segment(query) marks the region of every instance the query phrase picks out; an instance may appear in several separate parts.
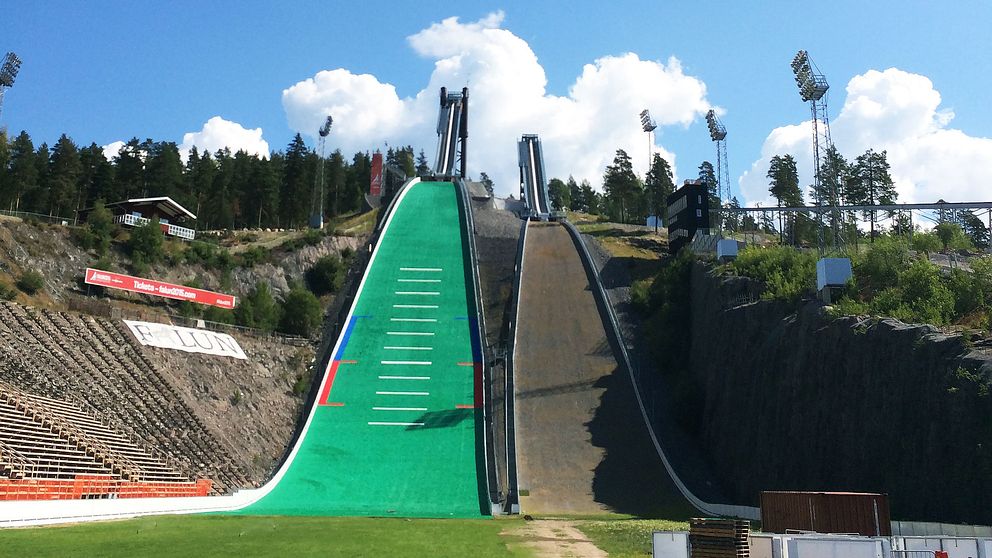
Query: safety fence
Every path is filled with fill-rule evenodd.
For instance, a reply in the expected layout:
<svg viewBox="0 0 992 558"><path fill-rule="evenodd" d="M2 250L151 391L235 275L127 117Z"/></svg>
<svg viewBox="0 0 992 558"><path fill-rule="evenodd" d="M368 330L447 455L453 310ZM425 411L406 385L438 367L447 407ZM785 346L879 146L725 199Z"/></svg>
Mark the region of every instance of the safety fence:
<svg viewBox="0 0 992 558"><path fill-rule="evenodd" d="M204 496L208 495L212 486L212 481L208 479L201 479L194 482L135 482L118 479L105 475L77 475L73 480L42 479L0 479L0 501L106 499L181 497Z"/></svg>

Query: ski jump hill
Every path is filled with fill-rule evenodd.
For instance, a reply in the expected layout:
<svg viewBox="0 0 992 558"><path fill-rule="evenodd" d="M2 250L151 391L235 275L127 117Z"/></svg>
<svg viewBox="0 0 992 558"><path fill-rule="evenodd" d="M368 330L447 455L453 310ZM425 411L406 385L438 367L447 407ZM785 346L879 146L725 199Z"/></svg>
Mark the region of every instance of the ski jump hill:
<svg viewBox="0 0 992 558"><path fill-rule="evenodd" d="M516 349L509 354L506 424L492 424L492 377L483 356L484 309L479 285L472 208L464 178L468 91L447 94L442 88L436 181L409 180L394 196L372 241L374 245L340 335L321 359L322 371L302 426L283 464L265 486L222 496L0 502L0 526L42 524L155 514L219 512L232 514L436 517L481 517L502 512L596 514L613 512L652 516L688 516L694 508L708 514L756 518L758 509L705 503L691 494L675 473L649 425L605 290L576 230L566 223L533 223L524 227L519 246L511 327ZM527 150L532 179L544 178L539 148ZM493 439L506 439L506 448L493 448Z"/></svg>

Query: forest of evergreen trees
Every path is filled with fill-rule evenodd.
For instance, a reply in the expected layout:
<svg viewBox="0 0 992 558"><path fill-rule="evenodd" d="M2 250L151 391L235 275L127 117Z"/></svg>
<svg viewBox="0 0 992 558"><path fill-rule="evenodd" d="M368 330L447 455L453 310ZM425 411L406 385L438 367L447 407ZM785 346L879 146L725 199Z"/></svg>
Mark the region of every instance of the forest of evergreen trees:
<svg viewBox="0 0 992 558"><path fill-rule="evenodd" d="M98 199L108 203L136 197L169 196L198 216L196 226L199 230L252 227L273 228L298 228L308 224L320 157L298 133L283 151L274 152L267 158L241 151L232 153L228 148L212 153L191 149L185 162L175 142L131 139L110 161L104 155L103 148L94 143L82 148L64 133L51 148L46 143L36 146L26 131L12 138L0 130L0 209L57 216L70 220L74 219L76 210L92 207ZM324 215L330 217L360 209L364 194L369 188L372 155L356 152L349 161L338 149L326 157L324 169ZM416 171L412 147L388 150L385 162L412 177Z"/></svg>

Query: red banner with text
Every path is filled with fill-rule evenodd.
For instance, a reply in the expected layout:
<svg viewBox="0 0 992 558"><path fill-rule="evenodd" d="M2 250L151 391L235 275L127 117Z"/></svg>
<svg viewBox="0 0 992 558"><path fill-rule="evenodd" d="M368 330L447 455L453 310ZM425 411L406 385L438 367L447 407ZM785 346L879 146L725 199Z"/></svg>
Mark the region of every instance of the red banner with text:
<svg viewBox="0 0 992 558"><path fill-rule="evenodd" d="M90 268L86 268L85 283L94 285L181 300L228 309L233 309L235 305L235 297L231 295L126 275Z"/></svg>
<svg viewBox="0 0 992 558"><path fill-rule="evenodd" d="M378 152L373 154L372 159L370 179L370 195L374 197L379 197L382 195L383 175L383 158L381 153Z"/></svg>

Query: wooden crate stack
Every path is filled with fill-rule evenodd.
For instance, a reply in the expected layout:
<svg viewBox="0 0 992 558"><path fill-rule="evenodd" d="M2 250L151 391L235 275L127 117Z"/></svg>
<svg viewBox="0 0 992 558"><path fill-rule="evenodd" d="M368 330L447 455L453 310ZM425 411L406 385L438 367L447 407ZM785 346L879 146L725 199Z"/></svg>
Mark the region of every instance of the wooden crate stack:
<svg viewBox="0 0 992 558"><path fill-rule="evenodd" d="M750 523L746 520L708 518L692 518L690 524L689 538L691 550L690 558L750 558L749 547Z"/></svg>

